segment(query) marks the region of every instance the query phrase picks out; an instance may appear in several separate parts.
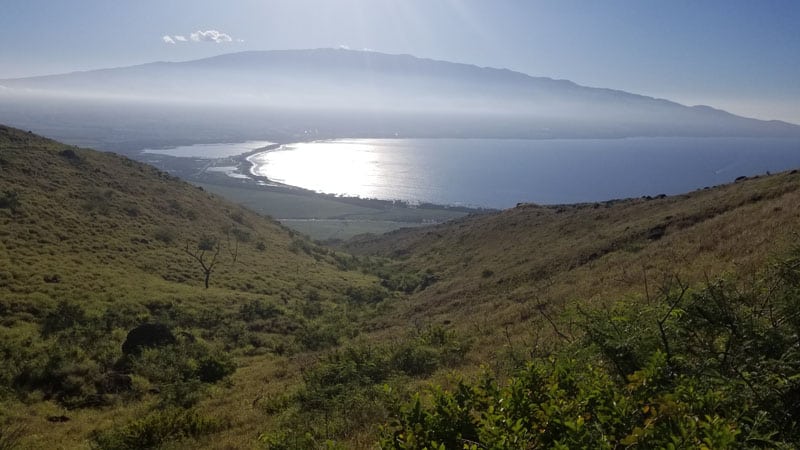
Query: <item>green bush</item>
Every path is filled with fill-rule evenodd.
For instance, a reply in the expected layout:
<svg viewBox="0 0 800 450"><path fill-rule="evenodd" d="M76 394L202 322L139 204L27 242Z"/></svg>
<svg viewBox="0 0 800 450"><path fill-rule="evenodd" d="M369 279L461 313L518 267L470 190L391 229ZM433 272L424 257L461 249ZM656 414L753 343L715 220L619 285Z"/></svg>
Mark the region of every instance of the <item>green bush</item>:
<svg viewBox="0 0 800 450"><path fill-rule="evenodd" d="M399 343L374 345L364 342L351 343L330 352L314 365L303 372L304 386L289 398L282 397L279 403L270 403L270 408L279 410L281 414L280 431L264 433L260 438L270 449L293 448L319 448L325 441L364 432L382 422L387 416L389 409L406 385L406 377L427 375L442 367L453 366L462 361L468 347L456 334L438 327L433 327L413 335Z"/></svg>
<svg viewBox="0 0 800 450"><path fill-rule="evenodd" d="M107 395L121 393L121 387L109 382L114 374L113 366L120 356L120 334L106 330L100 318L89 316L77 305L61 302L43 318L42 334L20 335L9 334L0 340L0 356L4 370L0 372L0 388L13 392L22 398L35 391L39 391L44 398L53 400L69 408L105 405L112 399Z"/></svg>
<svg viewBox="0 0 800 450"><path fill-rule="evenodd" d="M465 340L458 337L453 331L449 331L441 327L431 327L426 329L414 338L402 342L394 349L392 359L395 369L408 375L415 376L427 375L432 373L440 367L453 367L462 362L469 348L469 343Z"/></svg>
<svg viewBox="0 0 800 450"><path fill-rule="evenodd" d="M186 438L195 438L221 431L228 426L220 420L203 416L196 411L177 408L170 408L163 410L157 410L140 419L123 426L95 433L91 438L96 448L103 450L131 450L149 448L159 448L165 443Z"/></svg>
<svg viewBox="0 0 800 450"><path fill-rule="evenodd" d="M42 334L46 337L58 332L74 328L78 326L84 326L86 323L86 314L82 307L78 304L62 300L57 304L56 308L45 316L42 322Z"/></svg>
<svg viewBox="0 0 800 450"><path fill-rule="evenodd" d="M723 279L693 291L676 280L664 286L659 296L643 302L625 302L612 308L583 314L584 338L551 356L534 360L506 383L500 383L487 372L475 383L458 382L453 390L434 389L427 399L418 398L395 408L395 419L385 428L381 444L382 448L409 449L491 448L502 449L555 448L798 448L800 442L800 293L800 251L772 267L758 281L738 284Z"/></svg>
<svg viewBox="0 0 800 450"><path fill-rule="evenodd" d="M351 302L358 304L363 304L378 303L387 298L389 294L387 290L381 286L372 285L368 286L352 286L347 288L346 295Z"/></svg>
<svg viewBox="0 0 800 450"><path fill-rule="evenodd" d="M170 227L162 226L153 231L153 238L166 244L170 244L176 240L178 236L176 231Z"/></svg>
<svg viewBox="0 0 800 450"><path fill-rule="evenodd" d="M323 409L334 403L334 399L351 394L357 390L383 382L391 375L390 355L384 347L365 345L353 345L332 352L322 361L304 374L305 389L300 395L301 404L308 409Z"/></svg>
<svg viewBox="0 0 800 450"><path fill-rule="evenodd" d="M145 378L160 390L160 404L170 406L191 407L197 403L205 392L207 385L224 379L235 371L236 367L230 354L210 348L208 345L193 338L182 337L176 344L152 348L144 348L140 354L128 356L125 362L133 374Z"/></svg>
<svg viewBox="0 0 800 450"><path fill-rule="evenodd" d="M8 209L12 212L18 211L20 204L20 200L19 193L14 190L5 190L0 196L0 209Z"/></svg>
<svg viewBox="0 0 800 450"><path fill-rule="evenodd" d="M439 279L431 271L417 272L410 272L396 268L381 268L376 270L377 274L381 279L381 286L391 291L401 292L409 294L414 292L424 290Z"/></svg>
<svg viewBox="0 0 800 450"><path fill-rule="evenodd" d="M231 374L235 371L235 365L231 357L226 353L212 350L204 343L185 339L177 344L154 348L144 348L139 355L131 356L131 366L133 372L146 378L152 382L165 384L196 379L205 382L216 382Z"/></svg>

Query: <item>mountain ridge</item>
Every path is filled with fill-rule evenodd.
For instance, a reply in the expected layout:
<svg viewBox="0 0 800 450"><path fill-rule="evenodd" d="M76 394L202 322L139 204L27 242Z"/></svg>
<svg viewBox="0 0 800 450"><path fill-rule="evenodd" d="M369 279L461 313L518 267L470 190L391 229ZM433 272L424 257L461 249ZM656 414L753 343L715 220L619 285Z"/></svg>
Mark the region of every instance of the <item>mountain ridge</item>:
<svg viewBox="0 0 800 450"><path fill-rule="evenodd" d="M571 81L531 75L507 69L376 52L335 49L247 51L178 62L155 62L131 66L2 80L0 95L20 104L22 110L64 97L89 103L62 107L79 113L98 102L107 108L122 107L133 102L144 110L135 116L159 114L161 104L176 109L174 116L195 105L229 110L243 118L234 124L219 120L211 126L225 127L226 133L254 133L255 123L273 122L275 128L299 135L310 129L328 130L323 137L382 136L396 134L412 137L479 137L560 138L656 136L800 136L800 126L783 121L746 118L711 107L686 106L676 102L615 89L582 86ZM0 112L0 120L23 126L31 118L10 108ZM38 124L63 119L42 114ZM181 119L170 117L163 120L171 124ZM130 125L112 122L114 129Z"/></svg>

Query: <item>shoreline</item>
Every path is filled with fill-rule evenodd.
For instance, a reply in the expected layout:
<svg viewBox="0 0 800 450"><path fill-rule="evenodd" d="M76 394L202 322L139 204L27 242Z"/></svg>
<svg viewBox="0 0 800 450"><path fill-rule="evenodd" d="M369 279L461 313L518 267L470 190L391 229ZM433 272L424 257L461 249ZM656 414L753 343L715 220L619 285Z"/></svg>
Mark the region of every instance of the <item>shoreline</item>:
<svg viewBox="0 0 800 450"><path fill-rule="evenodd" d="M238 171L249 178L240 180L239 186L246 184L253 188L321 198L349 204L381 209L396 208L436 209L463 212L471 214L479 214L500 211L500 209L475 206L437 204L430 202L422 202L414 203L406 200L396 199L365 198L354 196L344 196L336 194L319 192L298 186L290 185L272 180L265 176L252 173L256 165L250 158L258 154L279 151L285 146L296 143L308 142L327 141L327 139L310 141L300 141L289 143L276 143L234 156L220 159L230 159L234 161Z"/></svg>

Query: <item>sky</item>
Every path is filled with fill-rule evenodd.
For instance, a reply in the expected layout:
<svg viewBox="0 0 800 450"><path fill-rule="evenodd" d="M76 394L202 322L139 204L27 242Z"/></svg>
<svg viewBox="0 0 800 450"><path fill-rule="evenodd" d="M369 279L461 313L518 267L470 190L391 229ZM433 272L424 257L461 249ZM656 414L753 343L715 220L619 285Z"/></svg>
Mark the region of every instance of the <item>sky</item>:
<svg viewBox="0 0 800 450"><path fill-rule="evenodd" d="M338 47L395 53L516 70L532 75L566 79L588 86L613 88L677 101L688 105L707 104L749 117L784 120L800 124L800 0L787 0L413 0L2 0L0 7L0 79L131 65L157 61L183 61L237 51Z"/></svg>

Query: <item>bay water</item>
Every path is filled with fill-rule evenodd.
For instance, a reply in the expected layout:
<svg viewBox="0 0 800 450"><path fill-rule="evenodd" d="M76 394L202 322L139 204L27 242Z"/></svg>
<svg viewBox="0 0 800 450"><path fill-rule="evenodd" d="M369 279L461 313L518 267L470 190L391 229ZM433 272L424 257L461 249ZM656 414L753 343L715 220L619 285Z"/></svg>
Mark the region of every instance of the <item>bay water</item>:
<svg viewBox="0 0 800 450"><path fill-rule="evenodd" d="M617 139L567 139L545 140L483 139L344 139L287 144L275 150L258 153L248 158L253 165L252 173L279 182L329 194L443 204L506 208L523 201L547 204L593 202L619 198L676 194L733 181L736 177L800 168L800 140L775 138L643 138Z"/></svg>

